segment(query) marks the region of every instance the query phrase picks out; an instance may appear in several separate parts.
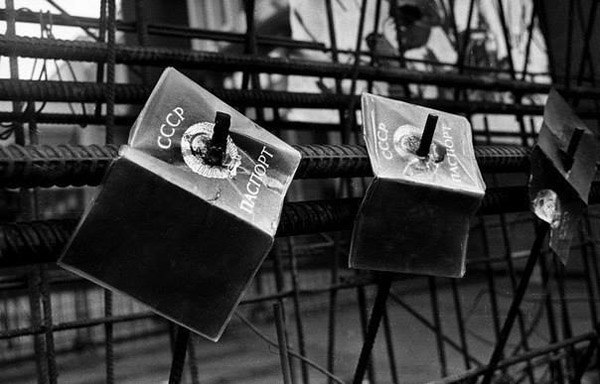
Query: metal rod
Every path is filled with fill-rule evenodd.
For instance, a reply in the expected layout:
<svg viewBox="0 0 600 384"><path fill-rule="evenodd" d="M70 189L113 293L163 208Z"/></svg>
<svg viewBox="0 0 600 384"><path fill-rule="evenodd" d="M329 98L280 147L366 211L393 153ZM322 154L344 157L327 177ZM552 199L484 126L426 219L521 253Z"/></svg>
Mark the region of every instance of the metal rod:
<svg viewBox="0 0 600 384"><path fill-rule="evenodd" d="M186 328L180 326L176 326L176 336L174 350L170 372L169 379L169 384L180 384L182 378L188 345L189 345L190 331Z"/></svg>
<svg viewBox="0 0 600 384"><path fill-rule="evenodd" d="M389 313L386 306L384 310L383 319L384 332L386 343L386 347L388 355L390 370L391 379L393 384L398 384L400 383L398 375L398 371L396 361L391 325L390 324Z"/></svg>
<svg viewBox="0 0 600 384"><path fill-rule="evenodd" d="M299 353L303 356L308 357L306 350L305 335L300 306L299 281L297 261L293 240L290 236L287 240L290 266L290 271L292 290L293 294L292 297L293 302L296 327L296 331L298 339L298 343ZM302 361L301 366L302 379L305 384L309 383L309 378L308 365Z"/></svg>
<svg viewBox="0 0 600 384"><path fill-rule="evenodd" d="M353 380L353 384L362 384L369 362L381 320L384 314L387 298L389 294L392 282L392 277L388 274L381 274L380 276L381 280L378 286L377 294L368 325L367 333L361 351L358 363L355 372Z"/></svg>
<svg viewBox="0 0 600 384"><path fill-rule="evenodd" d="M553 344L558 341L558 334L551 293L551 288L549 285L549 275L546 260L547 252L542 254L539 260L539 264L542 281L543 296L546 309L546 315L548 323L548 330L550 338L550 343ZM549 361L552 377L562 384L564 380L562 368L562 364L554 360Z"/></svg>
<svg viewBox="0 0 600 384"><path fill-rule="evenodd" d="M528 286L530 278L538 258L541 252L542 245L548 231L548 225L545 223L537 225L536 231L536 237L517 289L514 294L514 298L508 312L500 334L500 338L497 343L490 358L488 365L489 369L482 380L482 384L490 384L495 370L501 358L505 346L515 321L518 315L521 303L523 299Z"/></svg>
<svg viewBox="0 0 600 384"><path fill-rule="evenodd" d="M273 304L273 309L277 333L277 337L279 349L280 362L282 370L283 380L284 384L291 384L291 374L289 364L288 349L287 344L285 327L283 318L283 314L281 308L278 303Z"/></svg>
<svg viewBox="0 0 600 384"><path fill-rule="evenodd" d="M427 278L428 282L431 304L434 330L436 337L437 350L438 354L438 359L440 366L440 373L441 377L447 376L448 370L445 350L442 335L443 334L438 300L436 278L431 276Z"/></svg>
<svg viewBox="0 0 600 384"><path fill-rule="evenodd" d="M290 60L268 57L260 57L249 55L234 55L211 52L180 50L164 48L115 45L115 57L116 63L136 65L147 65L162 66L166 64L175 65L181 68L195 68L200 65L207 70L232 71L252 71L264 73L325 77L344 79L355 70L357 79L389 82L396 84L412 83L445 87L457 87L498 91L509 91L524 94L548 93L553 85L487 76L450 73L421 72L402 68L388 67L374 67L362 65L356 67L352 65L304 60ZM0 54L66 60L99 62L107 59L108 44L94 43L79 41L67 41L33 38L0 36ZM600 98L600 90L586 86L572 86L567 89L563 86L556 85L553 87L567 95L596 99Z"/></svg>
<svg viewBox="0 0 600 384"><path fill-rule="evenodd" d="M30 308L30 313L31 329L43 329L42 316L40 306L40 285L39 268L32 268L28 273L28 288ZM45 351L45 346L39 333L28 333L33 335L33 345L34 349L38 384L45 384L49 382L48 369L47 361L44 359Z"/></svg>
<svg viewBox="0 0 600 384"><path fill-rule="evenodd" d="M12 188L25 187L34 187L98 185L106 173L112 161L118 158L118 147L114 146L49 145L29 146L6 145L0 148L0 165L4 171L0 175L0 181L4 187ZM366 149L360 146L344 145L297 145L293 147L301 153L301 161L295 175L295 179L320 178L357 177L371 176L372 172ZM528 151L517 145L475 146L475 156L481 170L485 173L523 173L529 170Z"/></svg>
<svg viewBox="0 0 600 384"><path fill-rule="evenodd" d="M469 352L467 340L466 336L465 323L462 310L462 307L458 285L455 279L450 280L452 292L455 312L459 334L459 338L462 351L463 358L466 370L471 368L469 356Z"/></svg>
<svg viewBox="0 0 600 384"><path fill-rule="evenodd" d="M46 265L38 265L40 280L40 290L43 312L43 324L46 329L45 336L46 348L45 352L48 366L49 382L51 384L56 384L58 377L55 346L53 333L49 329L53 323L52 312L51 294L48 287L48 280L46 271L47 267Z"/></svg>
<svg viewBox="0 0 600 384"><path fill-rule="evenodd" d="M116 7L115 0L107 0L107 63L106 70L107 74L106 79L107 88L106 99L106 144L113 144L115 140L114 135L114 120L115 98L116 89L115 86L115 74L116 56L115 49L116 31L115 27L116 11Z"/></svg>

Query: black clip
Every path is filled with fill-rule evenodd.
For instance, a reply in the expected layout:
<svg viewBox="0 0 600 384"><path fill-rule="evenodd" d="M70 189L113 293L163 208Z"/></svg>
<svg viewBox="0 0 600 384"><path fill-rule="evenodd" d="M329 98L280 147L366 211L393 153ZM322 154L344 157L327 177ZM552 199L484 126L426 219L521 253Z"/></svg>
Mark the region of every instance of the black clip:
<svg viewBox="0 0 600 384"><path fill-rule="evenodd" d="M573 132L570 139L566 153L564 152L561 153L562 162L566 172L570 171L573 165L576 151L580 141L583 135L584 131L583 129L576 128Z"/></svg>
<svg viewBox="0 0 600 384"><path fill-rule="evenodd" d="M432 143L433 137L437 124L438 120L438 116L433 114L428 114L424 129L421 137L419 146L415 154L420 157L426 157L429 155L430 149Z"/></svg>
<svg viewBox="0 0 600 384"><path fill-rule="evenodd" d="M217 111L216 114L212 137L208 144L204 159L207 164L215 166L220 166L224 163L226 152L227 140L231 123L231 116L226 113Z"/></svg>

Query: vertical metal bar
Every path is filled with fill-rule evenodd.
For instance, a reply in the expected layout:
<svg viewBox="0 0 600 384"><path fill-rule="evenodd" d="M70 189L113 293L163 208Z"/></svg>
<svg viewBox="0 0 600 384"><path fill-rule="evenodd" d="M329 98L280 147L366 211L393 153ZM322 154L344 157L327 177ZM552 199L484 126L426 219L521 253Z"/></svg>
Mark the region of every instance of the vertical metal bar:
<svg viewBox="0 0 600 384"><path fill-rule="evenodd" d="M273 261L274 275L275 283L277 292L283 292L286 286L284 276L284 272L281 259L281 253L279 249L275 248L271 251L271 256ZM294 359L289 355L289 364L291 373L291 377L292 383L296 383L296 365ZM285 320L287 317L286 312L285 303L283 299L279 298L278 301ZM286 327L285 332L286 341L290 339Z"/></svg>
<svg viewBox="0 0 600 384"><path fill-rule="evenodd" d="M106 8L106 15L105 22L107 38L107 52L106 75L107 90L106 99L106 131L105 140L106 144L110 144L114 143L114 136L113 132L114 126L115 77L115 61L116 7L115 0L102 0L101 6L105 4ZM105 336L105 348L106 380L107 384L114 384L114 345L113 324L109 322L104 324ZM104 313L105 317L111 317L113 313L113 295L111 291L104 289ZM101 9L101 18L105 10ZM97 75L101 75L100 70L98 70ZM100 37L103 34L101 28Z"/></svg>
<svg viewBox="0 0 600 384"><path fill-rule="evenodd" d="M359 22L356 40L356 44L354 54L354 58L350 88L349 93L351 95L355 95L356 91L358 76L358 71L360 66L361 48L363 40L365 22L367 5L367 0L362 0L361 4ZM358 98L352 97L346 111L343 129L344 134L349 141L352 136L352 132L355 131L356 123L356 114L355 105ZM352 184L348 182L349 189L352 191Z"/></svg>
<svg viewBox="0 0 600 384"><path fill-rule="evenodd" d="M596 291L599 298L600 296L600 267L598 263L598 253L596 249L595 243L595 239L593 235L590 219L588 214L585 214L583 219L585 225L586 233L590 240L589 245L592 252L591 263L593 267L594 279L596 283Z"/></svg>
<svg viewBox="0 0 600 384"><path fill-rule="evenodd" d="M189 342L190 336L190 331L186 328L180 326L176 326L176 338L174 351L169 378L169 384L180 384L183 373L187 350Z"/></svg>
<svg viewBox="0 0 600 384"><path fill-rule="evenodd" d="M546 16L546 0L532 0L535 5L537 12L540 28L544 37L546 38L550 36L548 23ZM546 53L548 57L548 62L549 72L552 78L553 74L554 76L553 80L556 82L556 76L557 74L555 70L554 59L554 54L553 50L549 46L550 41L549 39L545 41L546 47Z"/></svg>
<svg viewBox="0 0 600 384"><path fill-rule="evenodd" d="M458 289L458 285L455 279L451 279L451 287L452 291L455 310L459 334L459 338L461 345L463 358L466 369L470 369L471 366L469 356L465 327L459 290Z"/></svg>
<svg viewBox="0 0 600 384"><path fill-rule="evenodd" d="M285 290L286 284L285 282L283 264L281 258L281 253L279 249L275 249L271 252L272 256L274 268L275 274L274 272L275 281L277 292L281 292ZM296 363L290 354L289 359L289 364L291 373L291 377L292 383L296 383ZM285 321L287 318L285 303L283 299L279 297L278 301ZM286 326L285 331L285 337L289 347L292 347L289 342L289 335Z"/></svg>
<svg viewBox="0 0 600 384"><path fill-rule="evenodd" d="M135 0L135 6L136 26L137 38L139 46L147 46L149 38L148 33L148 25L145 11L144 0ZM141 74L142 78L142 82L146 85L149 80L149 68L143 65Z"/></svg>
<svg viewBox="0 0 600 384"><path fill-rule="evenodd" d="M405 51L402 40L402 29L397 20L394 20L397 44L398 48L399 58L399 64L401 68L406 68ZM399 9L398 5L397 0L389 0L390 13L393 15L398 15ZM405 81L402 85L405 94L403 95L407 98L411 98L411 92L409 86Z"/></svg>
<svg viewBox="0 0 600 384"><path fill-rule="evenodd" d="M293 296L294 311L299 351L301 355L306 357L305 337L300 305L300 299L298 277L298 272L296 255L293 242L292 237L288 237L289 256L291 280ZM310 380L309 378L308 365L302 360L301 367L301 372L303 380L303 383L308 384Z"/></svg>
<svg viewBox="0 0 600 384"><path fill-rule="evenodd" d="M6 30L5 35L8 37L12 37L16 36L16 18L14 0L6 0L5 4L6 8ZM9 61L10 79L19 79L19 74L18 57L15 55L9 55ZM23 130L22 123L18 122L13 122L13 129L15 136L15 143L21 145L25 145L25 138ZM20 113L22 109L22 103L14 100L12 103L13 112Z"/></svg>
<svg viewBox="0 0 600 384"><path fill-rule="evenodd" d="M366 297L365 287L360 286L356 288L360 323L363 336L363 342L365 343L368 337L368 325ZM368 356L369 361L366 368L367 369L368 379L369 383L374 383L376 379L375 376L375 372L373 368L373 361L372 354ZM360 271L357 270L355 274L356 276L360 276Z"/></svg>
<svg viewBox="0 0 600 384"><path fill-rule="evenodd" d="M327 363L327 369L330 373L335 374L335 352L336 330L337 295L337 289L333 288L329 290L328 329ZM340 239L338 235L334 241L332 262L331 267L330 282L331 286L337 285L339 280L338 251ZM327 383L333 384L333 379L329 378Z"/></svg>
<svg viewBox="0 0 600 384"><path fill-rule="evenodd" d="M255 10L255 0L248 0L244 2L246 22L246 35L245 54L257 55L258 51L256 33ZM260 78L259 73L253 72L252 73L244 72L242 83L243 88L246 89L251 79L252 89L261 89ZM264 121L264 110L261 108L256 108L256 116L259 121Z"/></svg>
<svg viewBox="0 0 600 384"><path fill-rule="evenodd" d="M497 0L499 16L504 39L507 51L507 56L509 64L510 74L512 80L516 80L516 71L512 54L512 45L510 36L504 11L503 2L502 0ZM522 145L527 147L529 144L529 140L527 134L526 129L523 118L523 114L515 116L518 123L521 136ZM519 94L512 92L516 103L520 103L522 98Z"/></svg>
<svg viewBox="0 0 600 384"><path fill-rule="evenodd" d="M571 78L571 68L572 56L573 40L574 20L575 16L574 13L575 7L574 0L569 0L568 17L567 45L567 49L565 65L565 76L564 80L567 91L571 85L570 76Z"/></svg>
<svg viewBox="0 0 600 384"><path fill-rule="evenodd" d="M565 293L564 268L558 259L558 258L555 254L553 258L555 271L555 277L557 284L561 312L561 316L563 332L563 338L566 339L571 338L573 334L572 329L568 305ZM576 352L573 346L565 348L570 356L570 359L567 359L567 371L570 382L574 383Z"/></svg>
<svg viewBox="0 0 600 384"><path fill-rule="evenodd" d="M440 365L440 373L441 377L446 377L448 372L447 371L447 364L445 351L444 344L442 338L443 334L439 309L439 304L438 300L436 278L434 277L428 277L428 284L429 288L432 312L433 322L435 330L437 349L438 353L438 357Z"/></svg>
<svg viewBox="0 0 600 384"><path fill-rule="evenodd" d="M46 351L46 356L48 365L49 381L50 384L56 384L58 376L56 361L56 355L54 341L54 336L52 330L52 310L51 295L48 286L46 265L37 266L39 268L40 280L40 289L43 311L45 333Z"/></svg>
<svg viewBox="0 0 600 384"><path fill-rule="evenodd" d="M520 306L528 287L531 276L540 254L544 240L548 231L548 225L545 223L540 223L536 229L536 236L533 245L520 281L503 325L498 342L496 344L488 364L489 369L487 370L481 384L490 384L496 367L502 356L504 348L518 315Z"/></svg>
<svg viewBox="0 0 600 384"><path fill-rule="evenodd" d="M512 249L508 232L508 225L504 214L500 214L500 219L501 229L505 250L504 255L508 269L512 291L515 295L518 288L517 287L516 274L512 257ZM525 351L530 351L524 318L521 310L517 307L516 313L518 326L521 337L520 343ZM528 359L526 370L529 379L531 383L535 382L532 366L530 361ZM496 181L495 176L493 181Z"/></svg>
<svg viewBox="0 0 600 384"><path fill-rule="evenodd" d="M549 275L546 260L547 253L543 253L539 259L540 275L541 273L543 296L546 310L550 340L550 343L556 343L558 340L558 336L556 323L550 286L549 285ZM559 362L552 360L549 361L552 376L555 382L563 383L564 379L562 370L562 366Z"/></svg>
<svg viewBox="0 0 600 384"><path fill-rule="evenodd" d="M113 323L109 322L104 323L105 337L105 353L106 375L106 380L107 384L111 384L114 383L114 354L113 331ZM104 289L104 317L111 317L113 313L113 295L111 291Z"/></svg>
<svg viewBox="0 0 600 384"><path fill-rule="evenodd" d="M106 115L106 144L114 144L114 118L115 96L115 76L116 54L115 40L116 38L116 7L115 0L107 0L107 72Z"/></svg>
<svg viewBox="0 0 600 384"><path fill-rule="evenodd" d="M397 384L400 382L399 380L394 348L394 345L388 310L386 304L383 315L383 319L384 333L386 342L386 346L389 360L390 368L391 379L393 384Z"/></svg>
<svg viewBox="0 0 600 384"><path fill-rule="evenodd" d="M107 0L101 0L100 5L99 30L98 41L104 43L106 39L106 30L107 26L106 19L107 5ZM104 80L104 75L105 63L101 61L96 64L96 82L101 84ZM95 106L95 110L94 112L95 118L100 118L102 114L102 101L98 101Z"/></svg>
<svg viewBox="0 0 600 384"><path fill-rule="evenodd" d="M533 35L536 15L537 13L537 8L536 3L534 0L532 3L532 9L530 17L530 21L528 26L528 30L527 34L528 38L526 45L524 62L522 71L521 80L526 80L527 68L529 63L531 47L533 39Z"/></svg>
<svg viewBox="0 0 600 384"><path fill-rule="evenodd" d="M451 26L454 33L454 47L457 53L459 51L460 47L460 41L458 29L456 21L455 6L455 1L453 0L449 0L449 6L450 10L449 11Z"/></svg>
<svg viewBox="0 0 600 384"><path fill-rule="evenodd" d="M288 348L286 338L286 334L284 321L282 312L279 304L273 304L273 309L276 327L279 350L280 362L282 369L283 380L284 384L291 384L291 374L289 364Z"/></svg>
<svg viewBox="0 0 600 384"><path fill-rule="evenodd" d="M485 265L486 270L485 271L488 290L489 294L495 340L498 341L500 332L500 315L498 307L495 279L495 272L493 269L491 261L489 260L490 256L490 250L488 237L486 228L486 224L483 216L480 216L480 225L482 233L482 241L484 253L488 256Z"/></svg>
<svg viewBox="0 0 600 384"><path fill-rule="evenodd" d="M188 344L188 362L192 384L200 384L198 368L196 355L195 350L194 338L191 334Z"/></svg>
<svg viewBox="0 0 600 384"><path fill-rule="evenodd" d="M372 33L376 38L379 33L379 29L380 19L382 0L376 0L376 4L374 16L373 27L373 31ZM376 50L370 50L370 61L369 66L375 66L378 61ZM367 88L368 92L372 92L374 80L368 80L367 84Z"/></svg>
<svg viewBox="0 0 600 384"><path fill-rule="evenodd" d="M474 11L475 0L470 0L467 21L466 28L463 37L462 41L459 45L459 53L457 59L458 73L461 74L464 72L465 61L467 49L469 42L471 34L471 24Z"/></svg>
<svg viewBox="0 0 600 384"><path fill-rule="evenodd" d="M590 318L592 326L598 331L598 317L596 305L596 299L593 286L593 279L591 275L593 267L592 266L589 259L590 259L588 252L588 245L591 241L584 234L584 229L582 224L579 231L579 237L581 245L581 250L580 250L583 262L585 279L588 298L588 304L590 311Z"/></svg>
<svg viewBox="0 0 600 384"><path fill-rule="evenodd" d="M596 17L598 6L598 1L592 1L590 8L587 26L584 35L584 46L582 52L582 56L580 60L579 65L576 82L577 86L582 85L585 71L585 64L589 62L590 77L592 80L592 82L595 86L595 79L591 53L590 46L592 34L593 34ZM575 97L572 104L576 107L579 102L579 98Z"/></svg>
<svg viewBox="0 0 600 384"><path fill-rule="evenodd" d="M42 326L42 318L40 304L40 287L39 268L33 268L28 273L28 290L30 306L30 313L31 327L34 329L40 329ZM34 348L37 378L38 384L45 384L49 382L48 369L48 365L44 358L46 353L44 344L41 335L36 333L32 335Z"/></svg>
<svg viewBox="0 0 600 384"><path fill-rule="evenodd" d="M378 291L368 324L367 334L361 350L358 363L355 372L353 380L353 384L361 384L368 367L370 364L370 358L381 320L385 311L386 302L389 294L392 282L392 276L389 274L380 274L380 280L378 284Z"/></svg>

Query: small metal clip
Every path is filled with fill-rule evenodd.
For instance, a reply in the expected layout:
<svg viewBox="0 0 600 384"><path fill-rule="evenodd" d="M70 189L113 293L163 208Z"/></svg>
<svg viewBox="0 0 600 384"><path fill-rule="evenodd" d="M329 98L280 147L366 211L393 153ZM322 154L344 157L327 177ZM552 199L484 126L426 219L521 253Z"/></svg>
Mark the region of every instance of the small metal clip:
<svg viewBox="0 0 600 384"><path fill-rule="evenodd" d="M211 139L207 146L207 150L204 159L207 164L215 166L223 165L225 159L227 140L231 123L231 116L227 113L216 111L215 122L213 130L213 134Z"/></svg>

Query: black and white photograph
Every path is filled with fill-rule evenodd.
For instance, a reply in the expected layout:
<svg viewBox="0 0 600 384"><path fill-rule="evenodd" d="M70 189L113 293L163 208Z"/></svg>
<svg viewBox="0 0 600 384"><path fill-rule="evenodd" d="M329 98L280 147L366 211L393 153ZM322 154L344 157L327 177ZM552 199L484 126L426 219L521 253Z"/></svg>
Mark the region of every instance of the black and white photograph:
<svg viewBox="0 0 600 384"><path fill-rule="evenodd" d="M600 0L0 0L0 384L600 384Z"/></svg>

